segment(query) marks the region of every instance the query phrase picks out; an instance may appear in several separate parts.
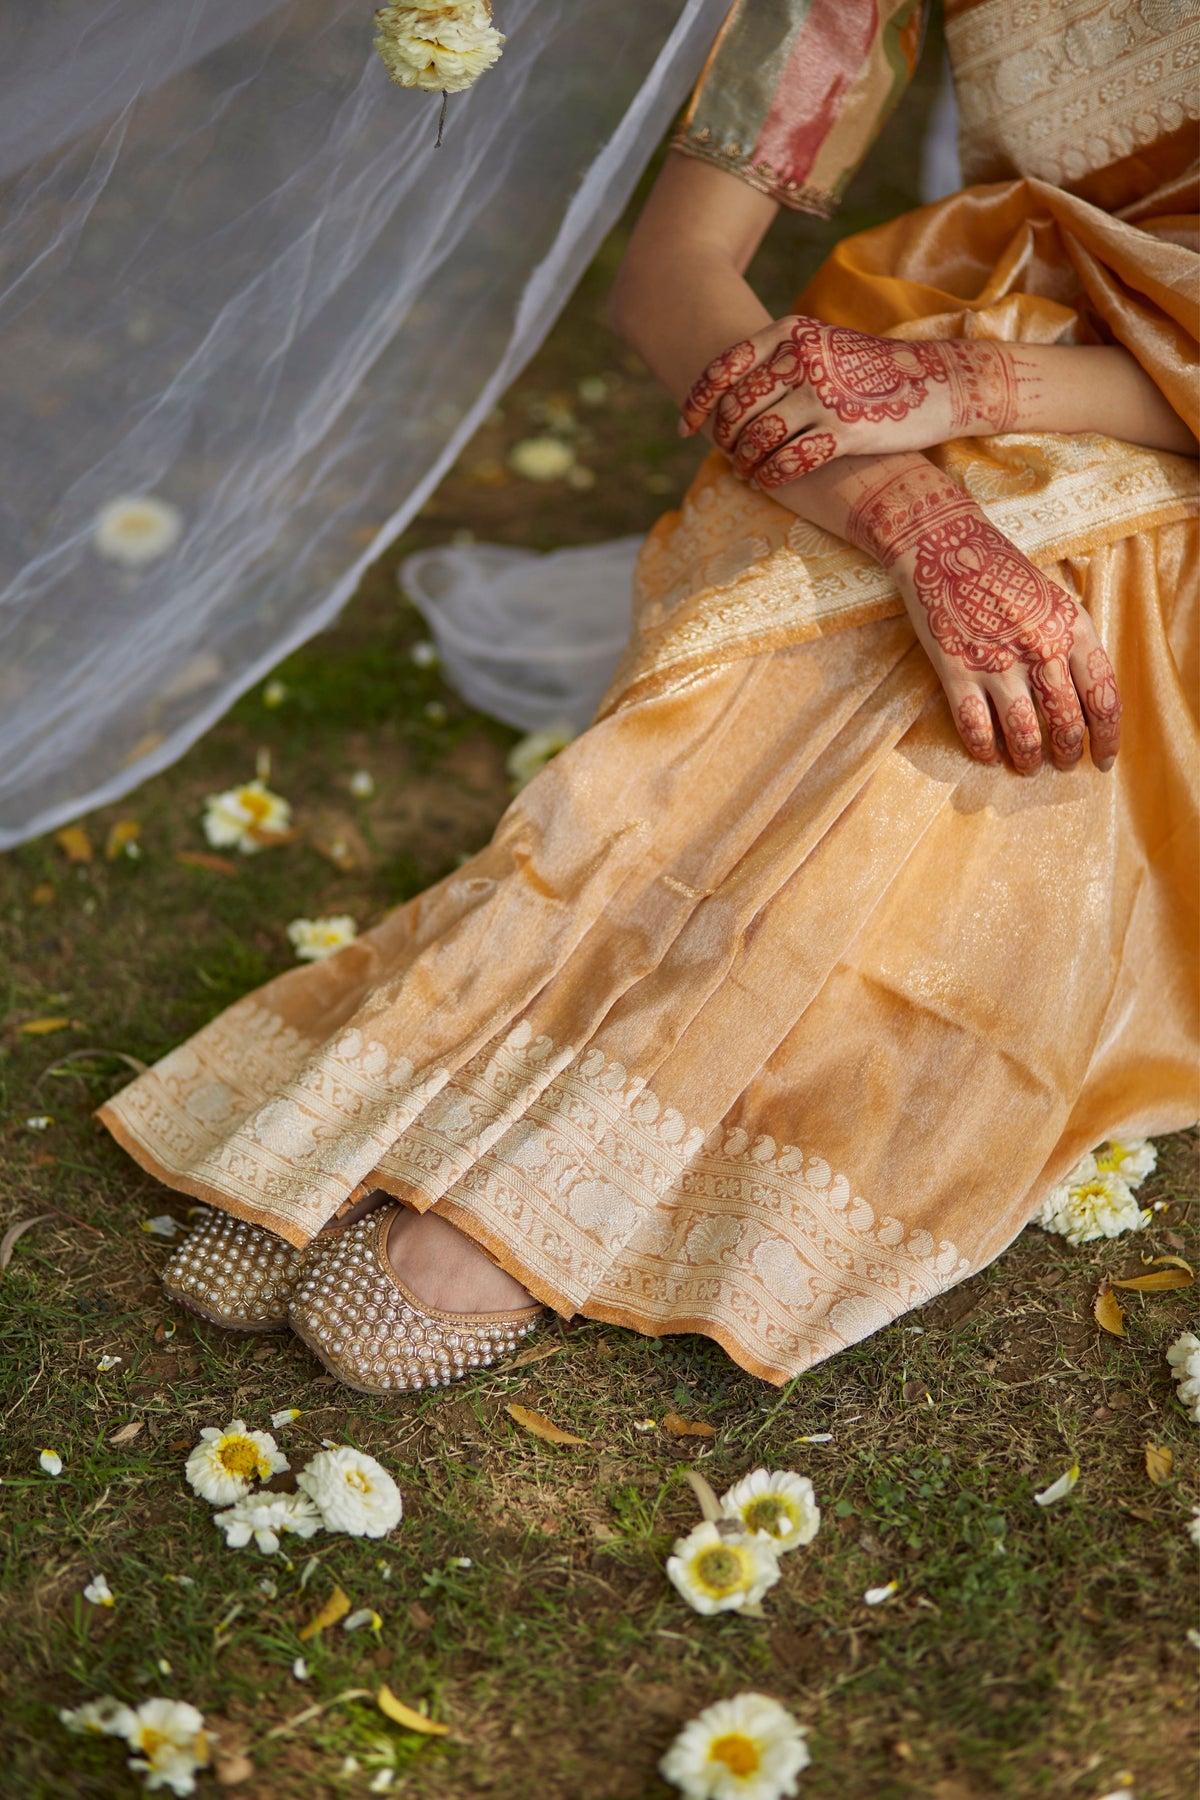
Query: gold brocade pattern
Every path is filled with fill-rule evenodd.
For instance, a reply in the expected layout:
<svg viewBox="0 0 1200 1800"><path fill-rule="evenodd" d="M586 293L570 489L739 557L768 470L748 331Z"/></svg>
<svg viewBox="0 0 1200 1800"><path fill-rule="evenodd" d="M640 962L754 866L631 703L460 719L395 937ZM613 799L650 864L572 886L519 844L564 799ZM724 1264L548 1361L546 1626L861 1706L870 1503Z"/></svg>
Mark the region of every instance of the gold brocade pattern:
<svg viewBox="0 0 1200 1800"><path fill-rule="evenodd" d="M966 9L948 5L946 31L960 116L960 152L965 181L990 181L1021 173L1066 188L1200 118L1200 14L1190 0L1072 0L985 0Z"/></svg>

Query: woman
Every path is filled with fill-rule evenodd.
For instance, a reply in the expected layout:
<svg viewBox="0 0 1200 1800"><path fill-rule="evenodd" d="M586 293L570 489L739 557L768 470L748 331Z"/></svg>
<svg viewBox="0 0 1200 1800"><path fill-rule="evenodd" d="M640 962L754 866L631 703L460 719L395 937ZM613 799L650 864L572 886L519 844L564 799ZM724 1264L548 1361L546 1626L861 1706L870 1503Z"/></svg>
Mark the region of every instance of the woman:
<svg viewBox="0 0 1200 1800"><path fill-rule="evenodd" d="M214 1206L165 1273L173 1297L234 1329L293 1328L352 1387L411 1389L495 1360L550 1307L651 1332L704 1331L764 1380L782 1381L982 1267L1009 1242L1079 1155L1110 1135L1171 1131L1195 1118L1193 685L1197 660L1192 381L1196 333L1185 73L1200 27L1156 0L1107 9L1102 30L1080 0L1013 13L1004 0L947 6L969 173L987 183L840 245L786 320L771 322L742 275L778 204L829 212L915 62L920 20L912 0L743 0L733 8L634 238L614 298L614 321L719 450L643 550L635 638L597 721L519 796L481 855L328 962L286 974L236 1004L107 1104L101 1118L149 1171Z"/></svg>

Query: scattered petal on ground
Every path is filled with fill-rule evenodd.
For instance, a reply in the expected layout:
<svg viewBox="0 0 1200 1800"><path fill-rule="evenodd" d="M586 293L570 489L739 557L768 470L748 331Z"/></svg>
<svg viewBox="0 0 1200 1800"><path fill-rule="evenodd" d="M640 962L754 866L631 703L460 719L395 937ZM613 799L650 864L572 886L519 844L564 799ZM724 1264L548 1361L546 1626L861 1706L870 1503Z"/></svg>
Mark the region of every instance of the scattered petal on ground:
<svg viewBox="0 0 1200 1800"><path fill-rule="evenodd" d="M1038 1506L1046 1507L1056 1503L1071 1492L1078 1481L1080 1472L1078 1462L1074 1462L1066 1472L1042 1491L1034 1494L1033 1499Z"/></svg>

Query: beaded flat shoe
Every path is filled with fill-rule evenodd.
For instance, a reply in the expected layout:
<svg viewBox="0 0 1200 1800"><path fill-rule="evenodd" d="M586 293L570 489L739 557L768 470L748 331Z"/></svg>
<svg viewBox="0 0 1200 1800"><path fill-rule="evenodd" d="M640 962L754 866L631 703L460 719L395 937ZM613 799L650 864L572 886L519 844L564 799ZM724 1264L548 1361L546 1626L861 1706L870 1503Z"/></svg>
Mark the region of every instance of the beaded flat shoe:
<svg viewBox="0 0 1200 1800"><path fill-rule="evenodd" d="M302 1254L275 1234L217 1209L205 1209L202 1218L164 1268L163 1287L172 1301L207 1320L229 1329L251 1332L269 1332L287 1329L287 1310L299 1269Z"/></svg>
<svg viewBox="0 0 1200 1800"><path fill-rule="evenodd" d="M445 1385L514 1351L546 1309L538 1304L512 1312L469 1314L432 1310L419 1301L396 1275L387 1253L388 1234L399 1207L392 1205L360 1219L337 1234L317 1236L308 1246L288 1316L292 1329L330 1372L357 1391L380 1394L406 1392Z"/></svg>

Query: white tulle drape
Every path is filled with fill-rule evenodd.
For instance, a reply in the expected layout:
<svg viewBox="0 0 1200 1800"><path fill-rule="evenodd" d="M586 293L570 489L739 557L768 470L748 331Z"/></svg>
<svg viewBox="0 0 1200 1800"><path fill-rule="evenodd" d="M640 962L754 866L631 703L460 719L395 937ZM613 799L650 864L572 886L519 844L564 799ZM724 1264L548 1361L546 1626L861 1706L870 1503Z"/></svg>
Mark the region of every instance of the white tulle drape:
<svg viewBox="0 0 1200 1800"><path fill-rule="evenodd" d="M434 151L437 98L394 89L372 53L370 0L18 0L0 11L0 387L8 420L0 444L0 846L7 846L116 795L168 763L283 653L335 616L368 560L401 529L544 335L694 78L728 0L503 0L495 14L509 41L498 66L451 105L444 148ZM178 512L178 541L138 567L110 560L94 529L100 512L121 496L156 496Z"/></svg>

